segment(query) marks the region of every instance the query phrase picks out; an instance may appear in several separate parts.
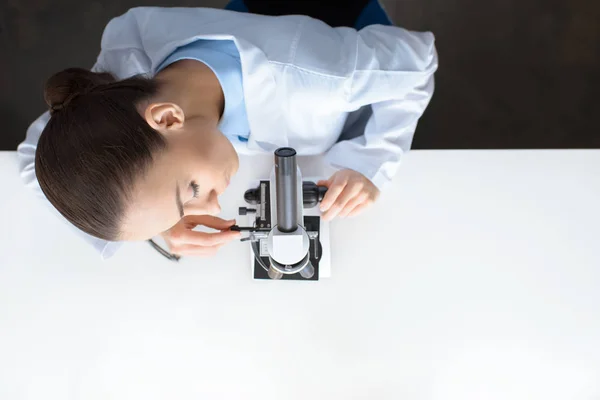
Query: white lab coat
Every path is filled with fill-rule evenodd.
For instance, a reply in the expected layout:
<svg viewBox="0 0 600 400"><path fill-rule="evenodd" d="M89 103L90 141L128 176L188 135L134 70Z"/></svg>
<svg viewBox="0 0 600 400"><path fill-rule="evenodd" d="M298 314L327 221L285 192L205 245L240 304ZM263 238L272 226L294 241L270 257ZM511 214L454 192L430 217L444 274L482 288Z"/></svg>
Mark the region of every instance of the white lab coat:
<svg viewBox="0 0 600 400"><path fill-rule="evenodd" d="M299 15L273 17L211 8L168 8L142 7L133 9L109 22L102 36L101 51L92 71L109 71L120 80L137 74L154 75L157 67L176 48L198 39L233 39L240 53L245 97L250 130L250 141L233 143L240 153L272 151L280 146L291 146L301 155L326 153L326 160L335 167L352 169L362 173L381 189L392 179L403 156L410 148L415 128L433 93L433 75L438 65L433 33L412 32L395 26L372 25L358 31L347 27L333 28L319 20ZM22 176L26 184L44 198L34 173L34 157L38 139L50 116L46 112L29 126L25 140L18 148ZM112 256L119 243L108 243L78 231L106 257ZM354 139L338 141L342 134Z"/></svg>

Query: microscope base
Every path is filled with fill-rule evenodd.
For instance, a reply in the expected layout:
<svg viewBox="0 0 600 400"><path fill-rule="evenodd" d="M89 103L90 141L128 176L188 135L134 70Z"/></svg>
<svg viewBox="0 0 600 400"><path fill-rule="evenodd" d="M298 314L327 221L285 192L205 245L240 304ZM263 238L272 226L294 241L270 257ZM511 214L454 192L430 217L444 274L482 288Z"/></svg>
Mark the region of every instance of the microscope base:
<svg viewBox="0 0 600 400"><path fill-rule="evenodd" d="M319 266L323 251L319 238L310 241L309 254L310 261L314 268L315 272L312 277L307 279L301 276L300 273L290 274L284 274L279 280L319 280ZM320 216L304 216L305 230L320 232ZM253 275L254 279L265 279L270 280L268 273L253 256ZM264 264L268 266L269 264L269 260L267 250L267 239L261 239L259 247L261 251L261 259Z"/></svg>
<svg viewBox="0 0 600 400"><path fill-rule="evenodd" d="M318 207L314 207L304 208L304 227L307 232L318 232L318 236L316 240L310 240L309 253L310 260L315 270L314 276L307 279L302 277L300 273L292 274L284 274L279 280L317 281L321 279L330 277L331 273L330 252L329 222L321 220L321 214ZM267 180L261 180L253 187L262 188L258 205L250 205L257 210L258 214L250 214L246 216L247 221L240 224L246 226L254 226L260 230L265 230L267 233L271 228L270 182ZM258 262L255 258L252 249L250 249L250 262L253 279L270 280L268 273ZM268 267L269 263L266 239L262 239L258 242L262 262ZM319 178L312 179L308 178L305 180L317 182Z"/></svg>

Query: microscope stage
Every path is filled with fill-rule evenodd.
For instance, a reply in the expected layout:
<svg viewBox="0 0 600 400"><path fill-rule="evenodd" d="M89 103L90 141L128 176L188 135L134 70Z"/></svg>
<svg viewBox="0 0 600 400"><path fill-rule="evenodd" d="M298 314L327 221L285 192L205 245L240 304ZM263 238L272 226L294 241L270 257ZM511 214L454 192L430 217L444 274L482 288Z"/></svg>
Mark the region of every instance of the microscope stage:
<svg viewBox="0 0 600 400"><path fill-rule="evenodd" d="M310 280L315 281L324 278L330 277L331 273L330 254L329 223L321 219L321 213L317 205L315 207L303 209L304 227L307 232L318 232L317 238L310 241L309 254L310 260L315 270L314 275L308 279L303 278L299 273L293 274L284 274L281 280L296 280L305 281ZM266 216L260 218L253 214L246 214L247 221L239 221L239 225L252 226L265 229L267 232L271 228L269 212L264 212ZM254 253L249 245L251 271L254 279L260 279L271 280L268 275L266 270L261 266L255 258ZM259 250L262 262L267 266L270 264L268 256L267 243L267 239L260 239L259 244ZM268 180L260 180L255 187L265 188L267 192L270 190L270 184ZM269 210L271 204L259 204L254 207L264 210ZM316 182L320 179L314 179L308 178L303 181L312 181ZM269 199L270 195L266 193L265 198Z"/></svg>

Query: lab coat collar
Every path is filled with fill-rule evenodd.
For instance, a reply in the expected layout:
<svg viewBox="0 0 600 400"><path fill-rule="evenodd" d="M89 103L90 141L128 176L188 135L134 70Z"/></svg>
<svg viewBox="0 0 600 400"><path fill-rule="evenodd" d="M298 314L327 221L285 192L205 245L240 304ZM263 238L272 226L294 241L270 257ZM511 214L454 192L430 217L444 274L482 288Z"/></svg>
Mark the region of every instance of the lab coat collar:
<svg viewBox="0 0 600 400"><path fill-rule="evenodd" d="M244 95L250 129L250 133L247 145L249 151L264 151L271 152L280 147L288 147L288 135L280 107L284 102L276 98L280 96L280 91L277 90L275 79L267 57L259 48L240 38L230 35L216 34L198 35L182 41L173 41L164 43L155 51L150 51L153 76L161 62L178 47L183 46L197 40L233 40L239 52L242 68Z"/></svg>

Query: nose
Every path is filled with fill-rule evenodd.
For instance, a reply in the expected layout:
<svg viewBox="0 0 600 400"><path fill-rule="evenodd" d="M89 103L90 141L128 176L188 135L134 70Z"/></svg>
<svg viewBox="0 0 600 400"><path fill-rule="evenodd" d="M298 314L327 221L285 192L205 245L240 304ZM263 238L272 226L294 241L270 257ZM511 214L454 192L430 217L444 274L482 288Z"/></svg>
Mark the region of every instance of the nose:
<svg viewBox="0 0 600 400"><path fill-rule="evenodd" d="M209 196L206 202L193 202L185 205L185 215L216 215L220 213L221 209L220 205L218 201L218 196L214 190Z"/></svg>
<svg viewBox="0 0 600 400"><path fill-rule="evenodd" d="M205 213L212 215L216 215L220 213L221 209L216 192L213 192L209 201L207 204L206 209L207 207L207 212Z"/></svg>

